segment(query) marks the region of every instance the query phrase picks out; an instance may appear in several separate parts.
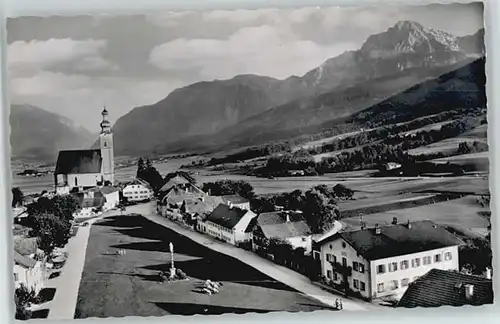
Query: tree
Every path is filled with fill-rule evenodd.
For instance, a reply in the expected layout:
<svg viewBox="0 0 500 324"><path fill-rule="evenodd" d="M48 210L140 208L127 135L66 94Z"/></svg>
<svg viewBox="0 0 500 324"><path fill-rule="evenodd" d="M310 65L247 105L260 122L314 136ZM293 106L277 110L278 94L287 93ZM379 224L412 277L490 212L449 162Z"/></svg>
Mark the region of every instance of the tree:
<svg viewBox="0 0 500 324"><path fill-rule="evenodd" d="M27 211L29 216L34 216L44 214L51 214L61 219L69 221L73 219L73 213L81 208L79 201L75 197L71 195L66 195L62 196L55 196L54 198L50 199L46 197L41 197L35 202L27 206Z"/></svg>
<svg viewBox="0 0 500 324"><path fill-rule="evenodd" d="M148 158L145 162L141 157L138 162L137 178L146 181L152 187L153 191L157 192L164 184L164 180L162 176L152 164Z"/></svg>
<svg viewBox="0 0 500 324"><path fill-rule="evenodd" d="M37 236L40 249L48 255L50 255L56 247L63 247L68 241L70 237L70 233L71 225L69 221L60 218L52 214L44 214L33 216L33 226L31 234L33 236Z"/></svg>
<svg viewBox="0 0 500 324"><path fill-rule="evenodd" d="M18 288L15 289L14 295L14 299L16 307L15 319L20 320L27 320L31 319L32 313L29 309L30 303L34 300L35 296L34 292L28 289L25 285L21 284Z"/></svg>
<svg viewBox="0 0 500 324"><path fill-rule="evenodd" d="M219 196L237 194L244 198L249 199L249 200L255 197L254 189L251 184L245 181L241 180L236 181L230 180L220 180L220 181L204 183L202 189L203 191L208 192L215 196Z"/></svg>
<svg viewBox="0 0 500 324"><path fill-rule="evenodd" d="M22 205L24 200L24 195L20 188L19 187L16 187L12 188L12 196L13 194L12 203L12 207L16 207Z"/></svg>
<svg viewBox="0 0 500 324"><path fill-rule="evenodd" d="M335 220L339 218L340 214L337 206L332 199L329 199L319 191L313 189L306 192L305 197L304 206L302 209L306 221L314 234L323 233L331 229L334 224Z"/></svg>

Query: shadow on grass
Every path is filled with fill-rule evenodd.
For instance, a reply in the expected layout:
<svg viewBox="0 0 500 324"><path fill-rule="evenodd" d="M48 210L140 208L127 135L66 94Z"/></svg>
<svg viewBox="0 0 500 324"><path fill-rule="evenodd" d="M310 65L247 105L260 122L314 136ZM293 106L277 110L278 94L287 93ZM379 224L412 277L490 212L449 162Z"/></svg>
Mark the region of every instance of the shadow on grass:
<svg viewBox="0 0 500 324"><path fill-rule="evenodd" d="M39 304L47 302L53 300L54 297L56 292L56 288L44 288L39 292L38 297L38 302Z"/></svg>
<svg viewBox="0 0 500 324"><path fill-rule="evenodd" d="M182 270L189 276L197 279L204 280L209 279L213 281L226 282L230 282L259 287L294 292L298 292L288 286L265 275L251 267L235 259L221 255L212 259L202 258L193 260L179 261L175 262L176 267ZM170 263L165 263L161 264L142 267L145 269L157 271L166 271L170 268Z"/></svg>
<svg viewBox="0 0 500 324"><path fill-rule="evenodd" d="M161 278L160 278L159 274L153 274L149 275L145 274L131 274L116 272L96 272L97 274L108 275L118 275L132 277L136 277L146 281L156 282L158 283L162 282Z"/></svg>
<svg viewBox="0 0 500 324"><path fill-rule="evenodd" d="M250 313L267 313L272 312L277 310L268 310L245 308L229 307L208 305L202 304L178 303L153 303L158 307L164 310L173 315L195 315L199 314L212 315L219 315L229 313L241 314Z"/></svg>
<svg viewBox="0 0 500 324"><path fill-rule="evenodd" d="M45 319L47 318L49 313L49 309L40 309L42 310L37 310L32 312L31 320L32 319Z"/></svg>

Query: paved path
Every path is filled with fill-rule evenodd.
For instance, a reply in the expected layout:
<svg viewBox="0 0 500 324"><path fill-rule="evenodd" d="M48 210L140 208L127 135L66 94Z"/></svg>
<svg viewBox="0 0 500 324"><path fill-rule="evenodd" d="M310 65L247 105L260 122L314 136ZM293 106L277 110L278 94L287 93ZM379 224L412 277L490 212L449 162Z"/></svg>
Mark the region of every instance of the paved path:
<svg viewBox="0 0 500 324"><path fill-rule="evenodd" d="M74 314L77 302L78 291L84 264L85 260L86 251L91 225L84 227L80 227L76 235L70 239L66 247L68 254L67 260L63 267L59 276L52 280L51 286L56 288L54 299L50 302L50 309L48 319L59 320L63 320L74 319Z"/></svg>
<svg viewBox="0 0 500 324"><path fill-rule="evenodd" d="M262 258L254 253L226 244L216 241L202 234L183 227L163 217L156 214L154 203L132 206L127 209L127 213L137 213L158 224L173 230L182 235L217 252L222 253L235 258L258 270L268 276L289 286L294 289L327 305L334 307L336 299L342 299L344 310L350 310L355 311L374 309L380 309L380 307L367 302L347 299L342 296L331 294L312 284L308 278L290 269L277 265L266 259Z"/></svg>

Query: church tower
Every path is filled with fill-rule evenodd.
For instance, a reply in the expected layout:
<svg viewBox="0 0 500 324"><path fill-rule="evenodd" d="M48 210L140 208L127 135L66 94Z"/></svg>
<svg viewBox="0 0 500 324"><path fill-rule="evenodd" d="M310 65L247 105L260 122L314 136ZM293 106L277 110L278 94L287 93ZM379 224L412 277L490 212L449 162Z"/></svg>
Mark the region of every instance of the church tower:
<svg viewBox="0 0 500 324"><path fill-rule="evenodd" d="M100 124L101 128L100 137L100 146L102 161L102 174L104 182L108 181L114 184L114 162L113 139L113 135L111 131L111 125L107 118L108 112L105 107L101 113L102 117L102 121Z"/></svg>

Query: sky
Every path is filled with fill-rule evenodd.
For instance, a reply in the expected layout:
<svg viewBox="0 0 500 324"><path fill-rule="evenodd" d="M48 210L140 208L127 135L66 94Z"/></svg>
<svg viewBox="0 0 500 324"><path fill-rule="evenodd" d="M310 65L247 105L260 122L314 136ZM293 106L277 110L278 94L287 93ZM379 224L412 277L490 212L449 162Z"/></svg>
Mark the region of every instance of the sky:
<svg viewBox="0 0 500 324"><path fill-rule="evenodd" d="M257 10L161 12L145 15L86 15L70 17L59 16L10 18L7 22L7 58L10 101L14 104L30 104L70 118L93 132L98 130L103 105L107 107L112 122L136 107L152 104L164 98L173 90L196 82L231 78L239 74L260 74L281 79L294 75L301 75L345 51L359 49L368 36L382 32L401 20L417 21L426 27L438 29L460 36L473 34L483 27L483 6L474 3L417 6L339 7L283 9L261 9Z"/></svg>

